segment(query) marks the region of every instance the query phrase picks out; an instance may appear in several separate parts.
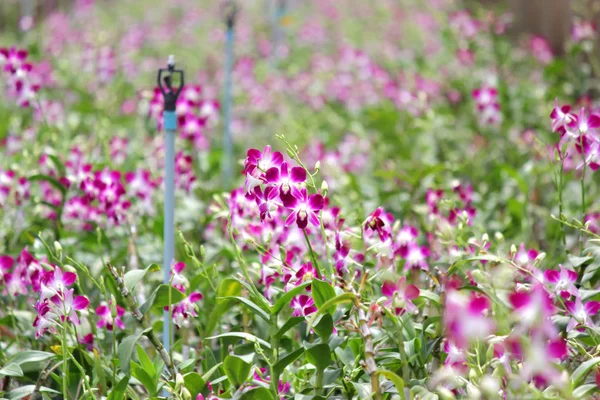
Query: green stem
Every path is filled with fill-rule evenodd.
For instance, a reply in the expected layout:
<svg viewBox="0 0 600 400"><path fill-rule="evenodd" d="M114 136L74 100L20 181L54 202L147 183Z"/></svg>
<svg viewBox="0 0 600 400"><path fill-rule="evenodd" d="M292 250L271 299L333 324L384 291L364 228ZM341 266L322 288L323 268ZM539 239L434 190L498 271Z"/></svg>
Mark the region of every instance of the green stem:
<svg viewBox="0 0 600 400"><path fill-rule="evenodd" d="M317 368L316 372L315 387L315 395L317 396L321 395L323 389L324 369Z"/></svg>
<svg viewBox="0 0 600 400"><path fill-rule="evenodd" d="M69 399L68 388L68 373L69 375L68 366L68 361L67 336L67 327L65 322L62 327L62 342L63 364L62 385L63 395L65 399Z"/></svg>
<svg viewBox="0 0 600 400"><path fill-rule="evenodd" d="M581 182L581 193L582 223L585 224L586 209L585 190L585 186L586 164L586 158L583 143L583 134L580 137L580 145L582 150L583 164L583 168ZM583 252L583 234L580 230L579 238L580 246L580 253Z"/></svg>
<svg viewBox="0 0 600 400"><path fill-rule="evenodd" d="M563 190L563 179L564 163L564 159L563 161L561 155L561 161L559 173L557 180L558 199L559 211L559 218L562 219L563 209L562 194ZM562 242L566 252L567 249L566 246L566 234L564 226L561 223L561 230Z"/></svg>
<svg viewBox="0 0 600 400"><path fill-rule="evenodd" d="M310 240L307 233L305 229L302 229L308 247L311 259L312 262L319 275L319 277L323 280L324 276L320 267L318 263L316 255L314 251L310 242Z"/></svg>
<svg viewBox="0 0 600 400"><path fill-rule="evenodd" d="M272 359L270 363L270 386L275 398L279 398L278 390L279 378L279 373L275 367L279 359L279 342L277 320L277 314L271 315L271 337Z"/></svg>

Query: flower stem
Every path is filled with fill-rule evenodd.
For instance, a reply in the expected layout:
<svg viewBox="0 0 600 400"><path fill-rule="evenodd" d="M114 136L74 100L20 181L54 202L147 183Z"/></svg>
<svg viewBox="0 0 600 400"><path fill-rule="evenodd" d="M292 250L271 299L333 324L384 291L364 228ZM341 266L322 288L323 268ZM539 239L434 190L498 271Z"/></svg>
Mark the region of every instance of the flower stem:
<svg viewBox="0 0 600 400"><path fill-rule="evenodd" d="M324 369L319 368L318 367L316 371L315 384L315 396L320 396L323 389L324 372Z"/></svg>
<svg viewBox="0 0 600 400"><path fill-rule="evenodd" d="M68 364L68 360L67 337L67 331L66 320L62 327L62 346L63 364L62 385L63 395L65 399L69 399L68 388L68 377L69 373Z"/></svg>
<svg viewBox="0 0 600 400"><path fill-rule="evenodd" d="M310 242L310 240L307 233L305 229L302 229L309 251L312 263L314 264L314 266L318 273L320 278L323 280L324 276L318 263L316 255L314 251Z"/></svg>

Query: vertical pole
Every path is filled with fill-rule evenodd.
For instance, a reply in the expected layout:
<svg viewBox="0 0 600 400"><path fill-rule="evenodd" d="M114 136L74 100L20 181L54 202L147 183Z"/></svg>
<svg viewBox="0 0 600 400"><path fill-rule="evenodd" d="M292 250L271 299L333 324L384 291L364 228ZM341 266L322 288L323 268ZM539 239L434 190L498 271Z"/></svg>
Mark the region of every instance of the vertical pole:
<svg viewBox="0 0 600 400"><path fill-rule="evenodd" d="M275 0L274 17L272 27L272 58L274 65L277 63L279 53L278 55L279 48L281 44L283 34L282 29L281 22L285 14L286 8L286 0Z"/></svg>
<svg viewBox="0 0 600 400"><path fill-rule="evenodd" d="M224 155L222 163L224 181L229 184L233 176L233 143L231 135L232 101L232 79L233 61L234 55L233 51L234 39L234 16L227 16L226 47L225 73L224 104Z"/></svg>
<svg viewBox="0 0 600 400"><path fill-rule="evenodd" d="M164 111L164 127L166 132L165 141L165 147L164 206L164 254L163 277L165 285L170 283L170 276L171 264L174 258L174 216L175 194L175 132L177 124L177 119L175 111ZM166 310L163 316L163 343L167 352L170 352L172 337L170 315L170 311Z"/></svg>

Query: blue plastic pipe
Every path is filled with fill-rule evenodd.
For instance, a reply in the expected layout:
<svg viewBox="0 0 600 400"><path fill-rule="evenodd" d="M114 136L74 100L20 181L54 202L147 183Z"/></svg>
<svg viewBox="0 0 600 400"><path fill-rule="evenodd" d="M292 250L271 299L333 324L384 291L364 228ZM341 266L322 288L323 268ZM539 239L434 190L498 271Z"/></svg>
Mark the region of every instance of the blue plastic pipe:
<svg viewBox="0 0 600 400"><path fill-rule="evenodd" d="M175 189L175 133L177 126L177 120L176 113L172 111L165 111L163 117L164 128L166 132L165 141L165 147L164 206L164 239L163 278L165 284L169 284L171 265L174 259L174 223ZM170 313L168 310L164 312L163 321L163 343L167 352L170 352L172 337L170 328L171 324L170 317Z"/></svg>
<svg viewBox="0 0 600 400"><path fill-rule="evenodd" d="M224 155L222 163L224 182L229 184L233 176L233 143L231 135L232 101L232 76L234 52L233 53L234 37L234 33L233 24L228 24L226 34L226 55L225 66L226 72L224 94Z"/></svg>

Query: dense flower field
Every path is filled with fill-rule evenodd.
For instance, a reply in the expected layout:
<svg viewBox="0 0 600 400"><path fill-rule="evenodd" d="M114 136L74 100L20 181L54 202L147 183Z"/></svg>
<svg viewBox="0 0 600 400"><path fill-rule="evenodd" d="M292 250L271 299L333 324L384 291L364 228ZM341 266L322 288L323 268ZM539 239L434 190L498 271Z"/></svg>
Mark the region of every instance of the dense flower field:
<svg viewBox="0 0 600 400"><path fill-rule="evenodd" d="M448 0L313 1L279 2L240 2L234 19L231 126L233 156L229 157L223 133L229 112L222 91L226 81L226 21L232 10L220 2L187 0L103 3L80 0L69 11L56 11L43 21L21 20L21 31L0 36L0 398L9 399L325 399L591 399L600 393L600 213L597 170L600 166L600 104L597 100L600 69L595 53L596 26L582 16L574 16L572 34L559 57L543 37L510 35L512 14ZM176 104L175 203L175 256L163 281L165 133L165 104L155 76L171 53L187 76Z"/></svg>

